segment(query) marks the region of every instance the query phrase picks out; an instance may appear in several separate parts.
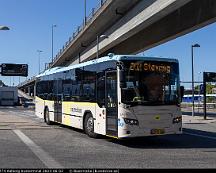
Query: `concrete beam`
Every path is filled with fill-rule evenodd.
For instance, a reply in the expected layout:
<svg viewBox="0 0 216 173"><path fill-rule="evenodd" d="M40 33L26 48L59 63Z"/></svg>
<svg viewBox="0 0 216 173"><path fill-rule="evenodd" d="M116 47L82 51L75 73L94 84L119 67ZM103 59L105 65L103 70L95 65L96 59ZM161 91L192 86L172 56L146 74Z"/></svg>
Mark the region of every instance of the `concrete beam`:
<svg viewBox="0 0 216 173"><path fill-rule="evenodd" d="M158 21L159 21L177 9L178 9L189 2L191 1L189 0L165 0L167 1L161 0L152 0L144 1L145 0L141 1L123 17L114 25L104 33L110 37L107 39L101 40L100 45L100 50L99 54L101 54L105 52L111 52L116 53L117 51L112 52L114 51L112 50L116 50L116 47L129 39L138 33L142 31L152 25ZM96 57L96 40L92 45L87 48L81 55L81 61L83 61L91 59L95 57ZM135 45L138 43L136 42L135 43L131 43ZM127 44L130 45L130 43Z"/></svg>
<svg viewBox="0 0 216 173"><path fill-rule="evenodd" d="M180 8L176 10L161 20L157 22L145 29L139 32L132 37L129 38L120 44L116 46L109 50L117 54L135 54L156 46L176 38L199 29L216 21L216 0L192 0L191 2Z"/></svg>
<svg viewBox="0 0 216 173"><path fill-rule="evenodd" d="M137 3L141 0L108 0L106 2L90 21L88 22L84 28L81 28L81 32L78 35L70 44L61 54L55 61L52 66L52 67L57 66L64 66L69 63L66 61L74 62L72 61L77 61L77 57L79 54L81 52L93 42L96 40L97 36L101 34L106 31L108 27L109 28L117 21L126 13Z"/></svg>

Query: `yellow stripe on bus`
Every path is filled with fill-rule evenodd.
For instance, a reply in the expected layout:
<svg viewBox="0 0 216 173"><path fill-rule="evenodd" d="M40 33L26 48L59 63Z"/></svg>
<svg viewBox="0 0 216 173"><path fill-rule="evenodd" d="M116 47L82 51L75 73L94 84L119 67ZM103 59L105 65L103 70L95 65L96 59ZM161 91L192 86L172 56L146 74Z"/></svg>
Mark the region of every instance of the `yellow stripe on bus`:
<svg viewBox="0 0 216 173"><path fill-rule="evenodd" d="M108 137L117 139L119 138L115 136L105 135Z"/></svg>

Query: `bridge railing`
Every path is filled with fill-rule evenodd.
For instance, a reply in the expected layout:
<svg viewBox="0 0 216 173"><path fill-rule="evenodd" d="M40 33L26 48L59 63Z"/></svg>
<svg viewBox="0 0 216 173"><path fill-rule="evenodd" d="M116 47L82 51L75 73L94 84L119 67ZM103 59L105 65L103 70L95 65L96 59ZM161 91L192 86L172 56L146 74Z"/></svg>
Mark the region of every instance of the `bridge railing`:
<svg viewBox="0 0 216 173"><path fill-rule="evenodd" d="M48 64L45 68L45 70L50 68L59 58L62 54L66 48L68 48L71 43L77 38L81 31L83 31L87 25L91 22L96 14L100 11L101 7L103 7L103 5L109 0L100 0L100 2L94 9L93 7L91 12L87 17L86 15L86 19L84 19L82 24L77 27L76 31L74 31L71 37L70 36L67 42L66 40L66 42L56 55L53 59L54 60L50 63L48 63Z"/></svg>
<svg viewBox="0 0 216 173"><path fill-rule="evenodd" d="M34 76L26 80L25 81L18 84L17 87L20 87L25 85L35 80L37 78Z"/></svg>
<svg viewBox="0 0 216 173"><path fill-rule="evenodd" d="M104 5L105 4L106 4L108 0L100 0L100 1L96 7L91 9L93 10L91 12L87 17L86 15L86 19L83 20L82 24L77 27L77 28L73 33L71 37L69 37L68 41L66 41L62 48L59 51L52 60L51 62L47 63L46 63L44 71L50 68L59 58L63 53L65 49L67 49L71 44L85 28L93 19L95 15L99 12ZM25 85L35 80L35 76L34 76L29 79L19 84L18 87L24 86Z"/></svg>

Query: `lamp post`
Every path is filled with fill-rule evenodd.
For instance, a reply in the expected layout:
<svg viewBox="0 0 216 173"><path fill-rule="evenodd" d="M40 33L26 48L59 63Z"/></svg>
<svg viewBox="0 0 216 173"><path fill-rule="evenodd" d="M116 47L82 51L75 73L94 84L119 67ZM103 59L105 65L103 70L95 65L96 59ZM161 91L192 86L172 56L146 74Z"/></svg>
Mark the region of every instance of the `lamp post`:
<svg viewBox="0 0 216 173"><path fill-rule="evenodd" d="M108 36L103 34L104 35L97 36L97 60L99 57L99 44L100 38L108 38Z"/></svg>
<svg viewBox="0 0 216 173"><path fill-rule="evenodd" d="M40 53L44 51L38 50L37 49L38 55L38 59L39 69L38 74L40 74Z"/></svg>
<svg viewBox="0 0 216 173"><path fill-rule="evenodd" d="M52 63L53 61L53 36L54 38L53 33L54 27L57 27L57 25L52 25Z"/></svg>
<svg viewBox="0 0 216 173"><path fill-rule="evenodd" d="M9 27L5 26L0 26L0 30L10 30Z"/></svg>
<svg viewBox="0 0 216 173"><path fill-rule="evenodd" d="M86 0L84 0L84 25L86 25L86 18L87 20L86 11L87 11L86 8Z"/></svg>
<svg viewBox="0 0 216 173"><path fill-rule="evenodd" d="M194 116L194 57L193 48L198 48L201 46L199 44L195 44L191 46L192 56L192 116Z"/></svg>

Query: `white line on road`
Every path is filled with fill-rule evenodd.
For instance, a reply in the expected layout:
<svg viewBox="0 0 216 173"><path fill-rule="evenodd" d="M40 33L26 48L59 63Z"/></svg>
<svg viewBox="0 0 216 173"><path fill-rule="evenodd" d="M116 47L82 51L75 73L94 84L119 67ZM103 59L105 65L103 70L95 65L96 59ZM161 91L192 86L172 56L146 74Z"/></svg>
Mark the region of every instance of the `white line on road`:
<svg viewBox="0 0 216 173"><path fill-rule="evenodd" d="M184 133L184 134L191 135L191 136L195 136L205 138L216 140L216 137L212 137L203 135L196 134L185 132Z"/></svg>
<svg viewBox="0 0 216 173"><path fill-rule="evenodd" d="M62 168L64 167L60 164L46 152L39 146L35 144L32 140L19 130L13 130L16 135L25 143L38 158L49 168Z"/></svg>

